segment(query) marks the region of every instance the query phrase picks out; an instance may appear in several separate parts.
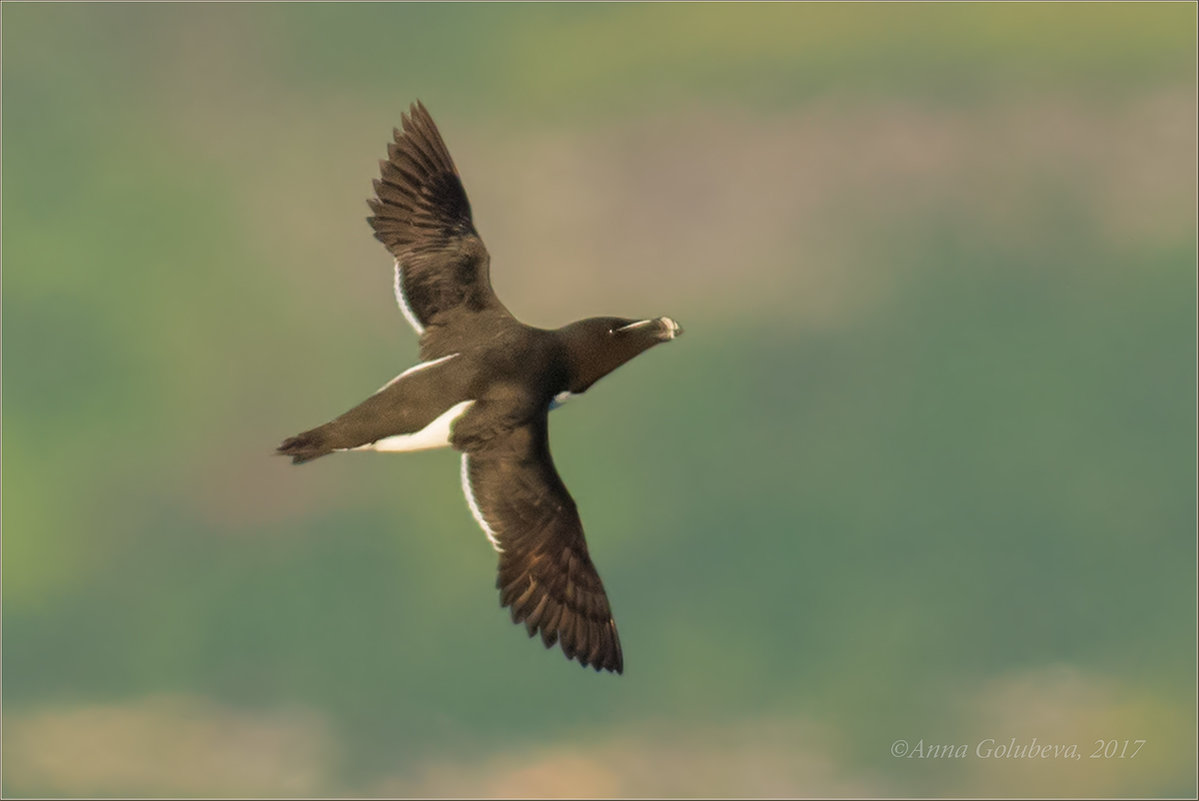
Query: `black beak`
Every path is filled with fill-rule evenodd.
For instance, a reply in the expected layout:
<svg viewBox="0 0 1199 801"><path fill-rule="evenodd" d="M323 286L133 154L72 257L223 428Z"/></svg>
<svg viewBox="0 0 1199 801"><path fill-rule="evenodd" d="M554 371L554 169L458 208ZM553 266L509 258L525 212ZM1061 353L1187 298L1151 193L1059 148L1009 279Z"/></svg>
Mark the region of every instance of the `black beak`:
<svg viewBox="0 0 1199 801"><path fill-rule="evenodd" d="M663 341L668 341L680 336L684 333L684 329L675 321L671 318L667 317L662 317L657 320L660 329L657 337Z"/></svg>

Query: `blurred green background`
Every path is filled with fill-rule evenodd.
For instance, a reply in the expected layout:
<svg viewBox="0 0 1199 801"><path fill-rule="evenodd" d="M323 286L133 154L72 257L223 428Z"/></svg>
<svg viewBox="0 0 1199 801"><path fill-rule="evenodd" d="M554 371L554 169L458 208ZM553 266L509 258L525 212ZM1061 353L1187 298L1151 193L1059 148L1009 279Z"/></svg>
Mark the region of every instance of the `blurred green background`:
<svg viewBox="0 0 1199 801"><path fill-rule="evenodd" d="M1195 794L1196 9L1194 4L813 5L103 5L5 4L3 12L3 699L5 795L1191 795ZM392 302L390 258L369 234L364 200L393 125L418 96L433 112L464 176L502 300L526 322L547 327L596 314L675 316L688 335L631 363L552 417L554 456L578 503L623 636L627 675L594 675L529 641L498 606L492 551L466 510L452 452L334 457L297 469L270 454L280 439L340 413L416 360L415 339ZM1077 744L1081 759L981 759L973 749L983 740ZM894 758L898 741L970 747L964 759ZM1098 740L1146 740L1133 759L1090 759Z"/></svg>

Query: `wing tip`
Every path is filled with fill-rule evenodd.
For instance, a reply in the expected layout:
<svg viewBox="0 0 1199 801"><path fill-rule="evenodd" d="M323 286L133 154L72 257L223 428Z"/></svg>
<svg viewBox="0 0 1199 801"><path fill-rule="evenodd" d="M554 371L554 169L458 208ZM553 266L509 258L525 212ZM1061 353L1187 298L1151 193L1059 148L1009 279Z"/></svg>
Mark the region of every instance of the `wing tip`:
<svg viewBox="0 0 1199 801"><path fill-rule="evenodd" d="M546 650L558 645L567 659L578 663L581 667L594 669L597 673L605 671L623 675L623 655L614 621L610 617L605 625L590 621L564 628L560 625L553 625L541 620L529 626L528 617L518 611L517 604L513 604L510 608L514 624L526 623L527 634L531 638L539 634ZM596 643L587 651L587 645L592 642ZM586 626L586 632L579 631Z"/></svg>
<svg viewBox="0 0 1199 801"><path fill-rule="evenodd" d="M597 672L608 671L619 675L623 675L623 655L615 622L611 617L604 623L582 617L576 613L564 618L552 613L548 618L539 613L531 613L522 600L532 588L520 588L516 582L506 587L501 587L501 605L508 608L512 622L517 625L524 624L528 638L539 636L547 651L557 645L568 660L577 662L583 668L591 667ZM515 596L524 589L521 599Z"/></svg>
<svg viewBox="0 0 1199 801"><path fill-rule="evenodd" d="M379 159L379 177L372 180L374 198L380 206L371 225L376 229L376 237L396 256L409 247L415 238L441 242L438 238L478 237L466 192L449 150L432 118L421 101L417 100L401 116L400 127L392 127L393 141L386 143L386 159ZM379 236L383 218L387 221L386 236Z"/></svg>

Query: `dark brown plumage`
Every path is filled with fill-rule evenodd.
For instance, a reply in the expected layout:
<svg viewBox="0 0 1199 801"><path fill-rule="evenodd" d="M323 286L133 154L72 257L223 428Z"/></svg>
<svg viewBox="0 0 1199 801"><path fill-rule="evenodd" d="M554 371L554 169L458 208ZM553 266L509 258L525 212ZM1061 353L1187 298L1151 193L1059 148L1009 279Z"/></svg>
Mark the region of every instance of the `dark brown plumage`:
<svg viewBox="0 0 1199 801"><path fill-rule="evenodd" d="M624 671L621 645L604 587L589 555L578 510L554 466L548 444L548 413L563 395L584 393L594 382L637 355L682 333L673 319L589 318L552 331L530 327L515 319L497 299L489 282L489 254L474 226L469 202L449 152L424 106L418 102L403 117L374 186L369 223L395 259L394 288L398 305L420 336L421 362L333 421L285 440L277 451L300 463L340 450L402 451L449 445L462 452L461 477L470 510L498 552L500 601L532 636L538 633L547 647L559 644L566 656L597 670Z"/></svg>
<svg viewBox="0 0 1199 801"><path fill-rule="evenodd" d="M603 584L589 556L577 508L554 467L548 446L545 418L512 430L488 447L468 455L463 467L482 521L500 546L498 584L502 605L510 607L514 623L524 622L530 637L539 632L547 648L559 641L565 655L595 668L623 672L623 659L618 635Z"/></svg>

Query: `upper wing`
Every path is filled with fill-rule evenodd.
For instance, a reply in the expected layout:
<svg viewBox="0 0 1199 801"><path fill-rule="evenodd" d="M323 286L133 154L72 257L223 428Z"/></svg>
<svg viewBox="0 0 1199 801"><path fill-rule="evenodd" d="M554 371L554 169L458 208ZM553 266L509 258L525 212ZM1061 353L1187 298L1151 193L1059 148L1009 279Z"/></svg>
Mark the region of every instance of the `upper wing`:
<svg viewBox="0 0 1199 801"><path fill-rule="evenodd" d="M377 237L395 257L395 289L397 300L408 321L421 335L428 326L447 324L456 314L503 308L491 289L489 277L489 255L473 225L469 201L448 151L428 112L418 100L402 118L402 130L394 130L394 143L388 145L388 159L380 161L381 177L373 182L376 197L367 201L374 215L368 219Z"/></svg>
<svg viewBox="0 0 1199 801"><path fill-rule="evenodd" d="M539 630L547 648L559 641L566 656L578 660L582 665L622 673L623 663L620 642L602 582L588 554L581 522L574 502L555 469L548 448L547 421L543 414L539 420L491 439L483 448L462 454L462 485L472 512L499 553L499 574L497 582L502 606L510 606L514 622L525 622L530 637Z"/></svg>

